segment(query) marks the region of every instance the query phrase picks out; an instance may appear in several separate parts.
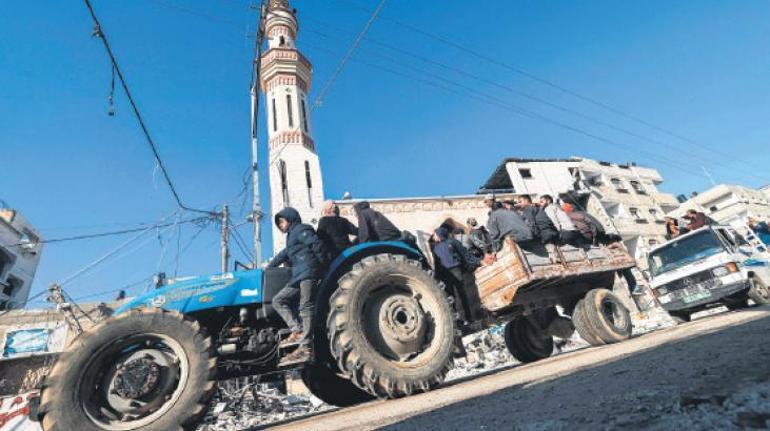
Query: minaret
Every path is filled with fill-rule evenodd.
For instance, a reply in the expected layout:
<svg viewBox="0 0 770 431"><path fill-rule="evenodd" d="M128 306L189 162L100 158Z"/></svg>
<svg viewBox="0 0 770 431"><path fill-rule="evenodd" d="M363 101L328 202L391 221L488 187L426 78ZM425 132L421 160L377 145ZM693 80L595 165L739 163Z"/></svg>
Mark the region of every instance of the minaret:
<svg viewBox="0 0 770 431"><path fill-rule="evenodd" d="M298 31L296 11L291 8L288 0L269 0L265 29L268 40L268 49L261 57L261 87L265 95L269 146L271 203L270 210L272 221L276 213L285 207L290 206L298 210L304 222L315 225L320 215L320 210L324 198L321 171L312 136L310 116L310 107L307 95L310 89L312 74L312 64L296 49L295 42ZM285 237L273 224L273 243L275 253L284 247Z"/></svg>

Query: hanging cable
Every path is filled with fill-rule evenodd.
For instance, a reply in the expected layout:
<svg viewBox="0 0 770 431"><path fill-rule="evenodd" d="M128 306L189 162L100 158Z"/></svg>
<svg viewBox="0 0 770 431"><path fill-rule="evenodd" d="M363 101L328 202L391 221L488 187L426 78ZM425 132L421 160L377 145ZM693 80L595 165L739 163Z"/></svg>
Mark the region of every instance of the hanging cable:
<svg viewBox="0 0 770 431"><path fill-rule="evenodd" d="M84 0L94 24L94 30L92 35L101 39L116 74L126 95L147 142L170 190L179 208L188 211L202 213L212 215L218 214L211 211L192 208L185 205L182 201L161 158L156 145L153 140L137 106L130 90L119 66L106 36L92 6L90 0Z"/></svg>
<svg viewBox="0 0 770 431"><path fill-rule="evenodd" d="M120 244L120 245L109 252L93 261L71 275L67 277L58 284L62 286L72 281L83 274L124 249L153 229L157 227L157 225L153 226L149 226L130 239ZM160 221L162 222L175 214L175 212L165 217Z"/></svg>
<svg viewBox="0 0 770 431"><path fill-rule="evenodd" d="M37 244L49 244L75 241L122 235L132 233L143 231L149 228L162 228L178 224L199 223L207 220L211 217L195 217L197 218L188 219L177 222L172 222L160 224L154 224L147 226L141 226L134 228L112 231L66 237L44 240L40 240ZM9 245L9 247L19 247L24 245L27 243L18 243Z"/></svg>
<svg viewBox="0 0 770 431"><path fill-rule="evenodd" d="M369 19L362 30L354 40L353 43L343 57L335 70L325 84L312 104L311 111L322 104L325 97L329 90L341 73L344 67L356 50L385 5L387 0L381 0L378 5L372 13Z"/></svg>
<svg viewBox="0 0 770 431"><path fill-rule="evenodd" d="M110 90L108 98L108 116L114 116L115 114L114 98L115 80L115 68L114 63L111 68L111 77Z"/></svg>

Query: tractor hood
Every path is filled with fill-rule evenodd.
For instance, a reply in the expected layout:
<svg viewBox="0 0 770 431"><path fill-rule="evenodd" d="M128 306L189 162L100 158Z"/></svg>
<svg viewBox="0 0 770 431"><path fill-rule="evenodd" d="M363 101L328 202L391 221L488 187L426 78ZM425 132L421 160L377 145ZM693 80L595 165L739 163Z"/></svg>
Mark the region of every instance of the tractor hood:
<svg viewBox="0 0 770 431"><path fill-rule="evenodd" d="M173 279L169 281L167 285L134 298L117 309L114 314L118 315L132 309L146 307L155 307L187 313L210 308L247 305L262 302L262 270L253 270L227 273L210 276L197 276Z"/></svg>

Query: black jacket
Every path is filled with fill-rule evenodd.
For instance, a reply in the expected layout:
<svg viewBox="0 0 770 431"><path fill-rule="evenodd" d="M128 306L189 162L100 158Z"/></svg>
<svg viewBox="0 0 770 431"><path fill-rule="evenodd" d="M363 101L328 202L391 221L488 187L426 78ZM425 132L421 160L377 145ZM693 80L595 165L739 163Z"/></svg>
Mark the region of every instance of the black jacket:
<svg viewBox="0 0 770 431"><path fill-rule="evenodd" d="M288 283L293 284L305 280L322 278L324 269L327 262L327 256L323 244L316 234L312 226L301 223L300 213L288 206L276 214L275 219L276 225L279 218L284 218L290 222L286 240L286 248L271 260L269 267L277 267L287 262L291 267L292 275Z"/></svg>
<svg viewBox="0 0 770 431"><path fill-rule="evenodd" d="M332 253L335 257L344 250L352 246L349 236L358 234L358 228L345 218L338 216L323 216L318 223L317 232L318 236L323 242L328 252Z"/></svg>
<svg viewBox="0 0 770 431"><path fill-rule="evenodd" d="M402 235L396 226L380 213L371 209L368 202L362 201L353 205L358 217L358 237L357 241L361 243L379 241L393 241L401 239Z"/></svg>
<svg viewBox="0 0 770 431"><path fill-rule="evenodd" d="M559 237L559 232L548 215L544 212L542 208L534 205L529 205L522 210L522 216L532 232L534 236L539 237L543 243L550 243L556 241Z"/></svg>
<svg viewBox="0 0 770 431"><path fill-rule="evenodd" d="M480 260L469 252L467 248L454 238L450 237L448 232L445 228L440 228L435 231L441 241L435 244L433 251L440 265L447 269L452 269L460 266L464 271L472 272L480 266Z"/></svg>

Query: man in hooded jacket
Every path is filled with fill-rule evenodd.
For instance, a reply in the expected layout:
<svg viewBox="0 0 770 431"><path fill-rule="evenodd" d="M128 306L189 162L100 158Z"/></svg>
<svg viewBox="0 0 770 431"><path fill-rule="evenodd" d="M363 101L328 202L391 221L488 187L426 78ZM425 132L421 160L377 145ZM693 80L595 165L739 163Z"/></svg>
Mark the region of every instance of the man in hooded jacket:
<svg viewBox="0 0 770 431"><path fill-rule="evenodd" d="M282 363L304 362L312 357L312 326L316 285L322 276L327 257L322 241L318 237L312 226L302 223L299 213L293 208L287 207L276 214L274 220L279 229L286 234L286 247L270 261L269 267L277 267L283 264L289 264L291 268L291 276L286 286L273 297L272 304L276 311L286 323L291 331L290 336L281 342L282 346L300 344L296 350L282 359ZM299 317L293 309L299 309Z"/></svg>
<svg viewBox="0 0 770 431"><path fill-rule="evenodd" d="M357 237L358 243L362 243L380 241L394 241L402 239L402 233L395 225L382 214L372 209L368 201L363 201L355 204L353 207L358 217L358 233Z"/></svg>

